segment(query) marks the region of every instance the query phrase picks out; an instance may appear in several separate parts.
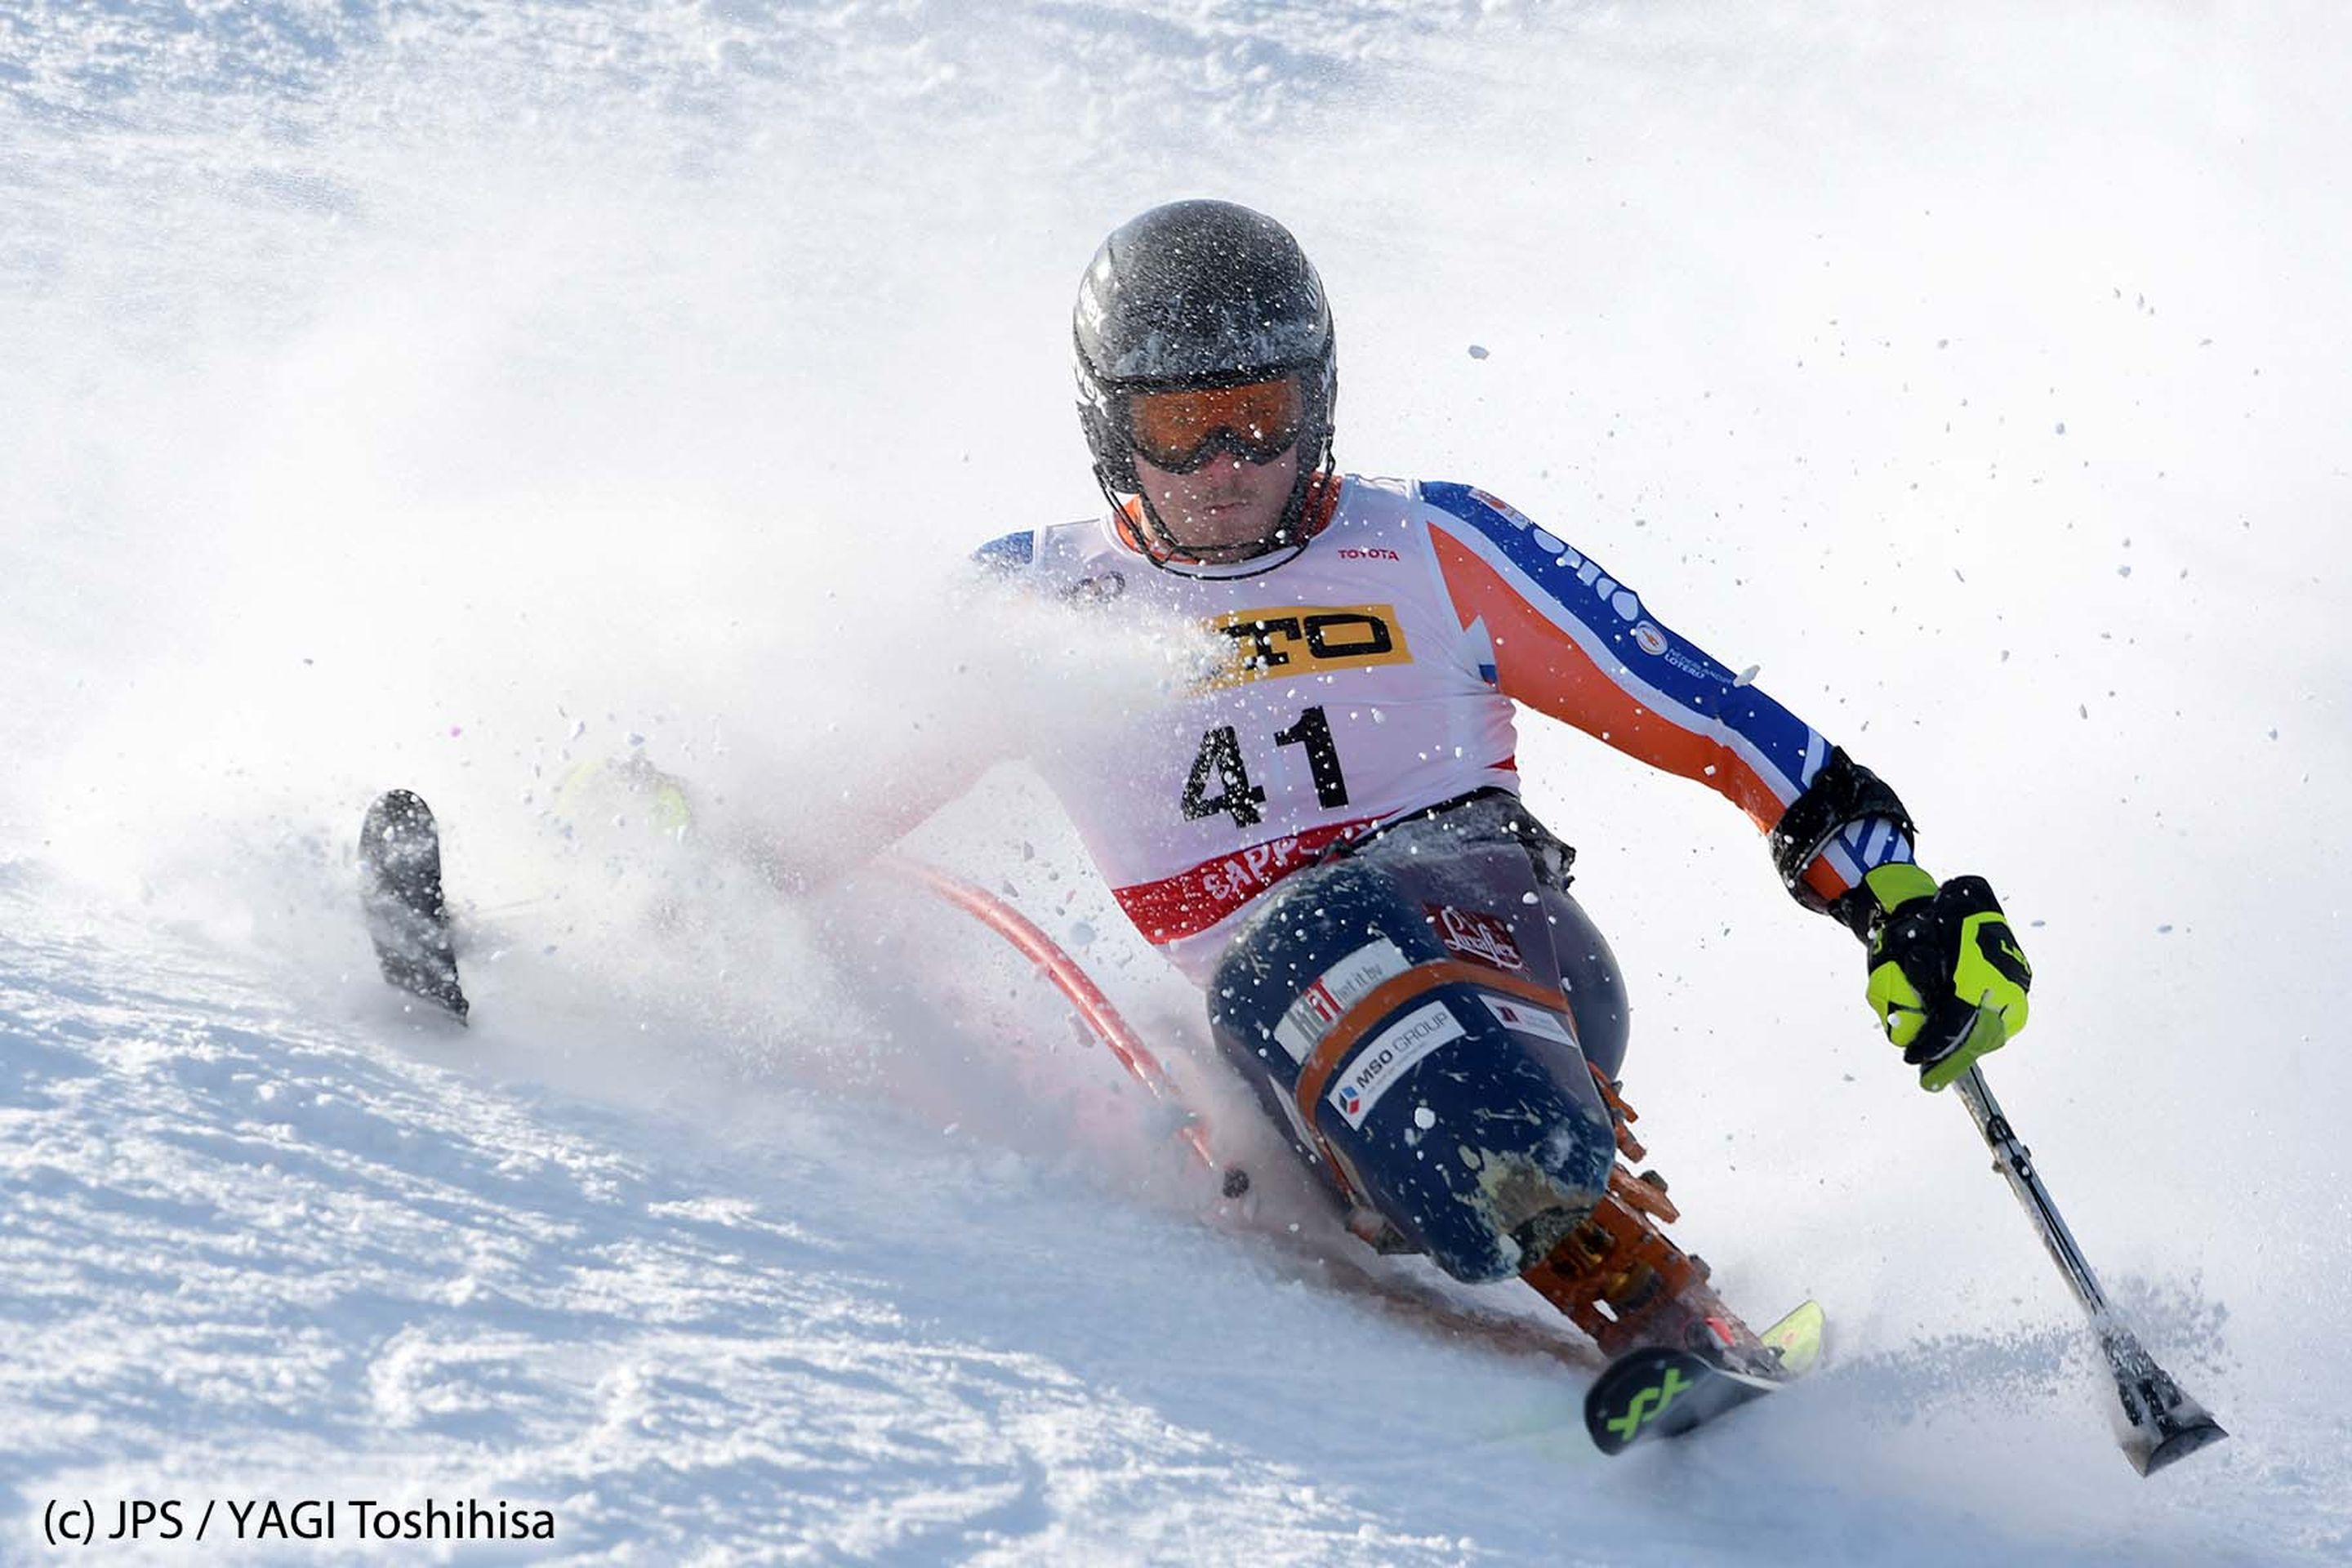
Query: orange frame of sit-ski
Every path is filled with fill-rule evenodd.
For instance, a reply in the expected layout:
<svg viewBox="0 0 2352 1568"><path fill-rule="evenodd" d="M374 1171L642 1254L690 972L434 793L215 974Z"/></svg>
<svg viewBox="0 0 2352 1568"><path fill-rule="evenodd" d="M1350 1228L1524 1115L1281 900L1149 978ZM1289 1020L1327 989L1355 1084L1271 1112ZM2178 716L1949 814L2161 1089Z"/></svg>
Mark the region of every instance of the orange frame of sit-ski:
<svg viewBox="0 0 2352 1568"><path fill-rule="evenodd" d="M1068 1001L1078 1016L1154 1099L1184 1118L1178 1133L1211 1171L1220 1169L1202 1120L1186 1106L1154 1054L1074 958L1046 933L1005 900L959 877L925 863L893 855L879 862L887 871L919 884L946 902L975 918L1024 954Z"/></svg>

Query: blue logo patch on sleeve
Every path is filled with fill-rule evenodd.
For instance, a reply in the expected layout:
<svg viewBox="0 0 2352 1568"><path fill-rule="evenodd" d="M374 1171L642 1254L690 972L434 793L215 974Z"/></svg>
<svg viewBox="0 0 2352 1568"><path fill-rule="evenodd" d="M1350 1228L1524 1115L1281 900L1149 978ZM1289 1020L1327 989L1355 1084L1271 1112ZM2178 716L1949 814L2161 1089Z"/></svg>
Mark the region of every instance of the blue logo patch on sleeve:
<svg viewBox="0 0 2352 1568"><path fill-rule="evenodd" d="M985 543L973 552L971 559L979 565L1002 573L1009 573L1029 565L1034 559L1035 536L1033 530L1004 534Z"/></svg>

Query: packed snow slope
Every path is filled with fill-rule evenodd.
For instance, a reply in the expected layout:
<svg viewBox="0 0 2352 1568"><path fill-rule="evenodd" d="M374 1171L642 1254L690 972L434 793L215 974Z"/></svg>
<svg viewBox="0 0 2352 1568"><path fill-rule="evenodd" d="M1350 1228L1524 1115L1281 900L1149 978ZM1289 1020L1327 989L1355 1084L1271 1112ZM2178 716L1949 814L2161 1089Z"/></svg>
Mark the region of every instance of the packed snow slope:
<svg viewBox="0 0 2352 1568"><path fill-rule="evenodd" d="M431 1561L483 1547L359 1539L353 1502L546 1509L556 1536L505 1553L574 1562L2317 1563L2352 1559L2352 1061L2343 1048L2352 636L2346 631L2352 24L2333 5L1430 5L1396 0L881 3L18 0L0 27L0 1562L47 1562L52 1502L213 1502L341 1500L336 1540L116 1542L101 1558ZM1343 338L1339 459L1354 470L1468 479L1515 501L1898 785L1928 866L1994 879L2038 967L2032 1025L1991 1076L2111 1291L2232 1440L2147 1482L2116 1456L2079 1320L1954 1102L1921 1094L1870 1026L1851 939L1789 905L1736 812L1571 733L1529 728L1521 766L1629 973L1639 1019L1628 1085L1695 1245L1754 1315L1816 1295L1834 1325L1823 1374L1686 1444L1600 1462L1573 1417L1590 1360L1518 1299L1355 1250L1202 1058L1198 1002L1126 931L1027 773L987 758L1067 742L1162 679L1169 641L975 607L956 581L972 542L1097 506L1067 400L1067 302L1099 235L1152 203L1224 195L1281 216L1322 266ZM978 783L904 847L1004 891L1085 959L1198 1096L1259 1191L1230 1206L1022 963L966 921L860 862L939 776ZM375 982L352 900L351 842L366 799L397 782L441 810L478 1012L463 1034L405 1013ZM697 830L665 840L574 769L638 751L692 784ZM745 833L824 873L779 890L729 849Z"/></svg>

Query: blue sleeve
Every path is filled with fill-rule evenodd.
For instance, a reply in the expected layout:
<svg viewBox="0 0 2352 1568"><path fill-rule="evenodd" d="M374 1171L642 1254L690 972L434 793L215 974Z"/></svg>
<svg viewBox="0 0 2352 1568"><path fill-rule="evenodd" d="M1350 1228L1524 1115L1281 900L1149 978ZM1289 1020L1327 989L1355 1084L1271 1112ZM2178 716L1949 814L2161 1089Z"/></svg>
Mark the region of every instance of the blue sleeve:
<svg viewBox="0 0 2352 1568"><path fill-rule="evenodd" d="M1740 805L1760 827L1770 828L1830 758L1830 743L1811 726L1655 617L1636 594L1574 548L1486 492L1458 484L1423 483L1421 497L1449 520L1444 529L1464 562L1447 574L1458 605L1535 631L1506 641L1505 692L1660 768L1699 780ZM1849 887L1872 865L1911 858L1909 841L1889 823L1876 821L1850 827L1828 847L1811 879Z"/></svg>

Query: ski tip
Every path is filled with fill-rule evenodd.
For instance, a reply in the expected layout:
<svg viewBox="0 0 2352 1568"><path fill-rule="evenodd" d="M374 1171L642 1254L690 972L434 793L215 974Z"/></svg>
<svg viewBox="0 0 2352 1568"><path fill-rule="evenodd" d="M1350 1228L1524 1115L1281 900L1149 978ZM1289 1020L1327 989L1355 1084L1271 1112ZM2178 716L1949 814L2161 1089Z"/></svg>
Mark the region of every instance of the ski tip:
<svg viewBox="0 0 2352 1568"><path fill-rule="evenodd" d="M1779 1355L1783 1374L1790 1377L1801 1376L1812 1369L1822 1357L1826 1324L1825 1312L1818 1301L1807 1300L1759 1335L1764 1344Z"/></svg>
<svg viewBox="0 0 2352 1568"><path fill-rule="evenodd" d="M435 819L430 807L421 795L406 788L396 787L383 792L372 801L363 816L363 822L434 825Z"/></svg>
<svg viewBox="0 0 2352 1568"><path fill-rule="evenodd" d="M2172 1432L2145 1453L2127 1448L2126 1453L2142 1477L2146 1477L2228 1437L2227 1430L2207 1416Z"/></svg>

